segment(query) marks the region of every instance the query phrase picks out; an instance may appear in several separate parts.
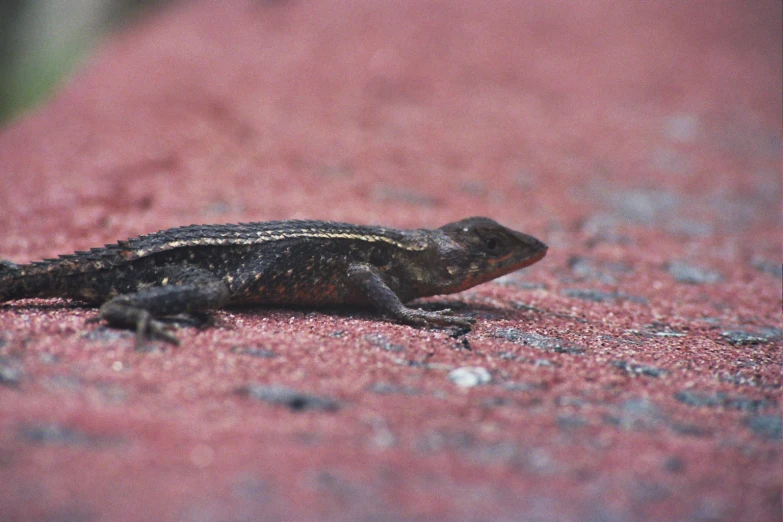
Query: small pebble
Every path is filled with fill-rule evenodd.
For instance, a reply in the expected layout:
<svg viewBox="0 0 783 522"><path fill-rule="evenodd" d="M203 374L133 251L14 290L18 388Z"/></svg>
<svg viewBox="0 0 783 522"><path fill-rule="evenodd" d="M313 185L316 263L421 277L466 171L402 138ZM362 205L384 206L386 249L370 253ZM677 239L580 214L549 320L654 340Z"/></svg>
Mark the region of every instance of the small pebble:
<svg viewBox="0 0 783 522"><path fill-rule="evenodd" d="M448 375L450 380L457 386L467 388L489 383L491 380L491 374L486 368L480 367L461 367L451 371Z"/></svg>

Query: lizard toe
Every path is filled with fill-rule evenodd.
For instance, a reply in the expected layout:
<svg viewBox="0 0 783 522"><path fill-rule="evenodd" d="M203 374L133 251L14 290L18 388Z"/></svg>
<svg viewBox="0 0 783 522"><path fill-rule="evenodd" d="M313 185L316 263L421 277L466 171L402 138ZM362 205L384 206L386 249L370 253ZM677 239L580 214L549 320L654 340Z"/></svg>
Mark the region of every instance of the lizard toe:
<svg viewBox="0 0 783 522"><path fill-rule="evenodd" d="M177 346L180 344L179 339L172 332L173 328L161 321L154 319L150 319L147 326L146 331L147 335L151 338L157 338Z"/></svg>

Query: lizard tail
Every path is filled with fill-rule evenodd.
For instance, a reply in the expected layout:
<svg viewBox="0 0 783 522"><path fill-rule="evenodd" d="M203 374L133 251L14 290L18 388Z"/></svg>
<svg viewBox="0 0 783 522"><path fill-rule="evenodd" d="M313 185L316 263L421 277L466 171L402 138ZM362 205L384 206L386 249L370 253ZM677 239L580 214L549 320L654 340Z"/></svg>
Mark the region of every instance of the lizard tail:
<svg viewBox="0 0 783 522"><path fill-rule="evenodd" d="M19 273L21 271L20 267L16 264L10 261L0 259L0 278L4 277L9 274Z"/></svg>
<svg viewBox="0 0 783 522"><path fill-rule="evenodd" d="M22 268L18 265L9 261L0 259L0 302L28 297L29 292L24 280L24 276Z"/></svg>

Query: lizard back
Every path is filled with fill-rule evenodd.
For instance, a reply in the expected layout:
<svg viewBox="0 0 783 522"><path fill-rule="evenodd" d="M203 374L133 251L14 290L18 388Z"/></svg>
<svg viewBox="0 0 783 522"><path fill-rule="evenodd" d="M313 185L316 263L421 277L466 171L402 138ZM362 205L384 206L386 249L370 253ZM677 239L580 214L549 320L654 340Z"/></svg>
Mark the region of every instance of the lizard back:
<svg viewBox="0 0 783 522"><path fill-rule="evenodd" d="M79 277L80 274L117 273L117 279L132 279L124 275L148 257L151 264L163 264L174 259L186 261L193 258L196 251L211 251L221 257L219 251L228 248L236 253L243 252L243 259L254 253L263 255L268 246L305 240L356 243L414 252L425 250L426 242L417 240L417 235L412 232L382 227L364 226L345 223L307 220L272 221L217 225L191 225L159 231L95 248L23 265L16 265L8 262L0 263L0 302L9 300L33 297L71 297L97 301L127 289L121 288L98 292L91 290L77 291L79 287L94 281L95 277ZM204 264L215 265L209 261L212 256L204 256ZM222 266L219 272L228 270L228 266Z"/></svg>

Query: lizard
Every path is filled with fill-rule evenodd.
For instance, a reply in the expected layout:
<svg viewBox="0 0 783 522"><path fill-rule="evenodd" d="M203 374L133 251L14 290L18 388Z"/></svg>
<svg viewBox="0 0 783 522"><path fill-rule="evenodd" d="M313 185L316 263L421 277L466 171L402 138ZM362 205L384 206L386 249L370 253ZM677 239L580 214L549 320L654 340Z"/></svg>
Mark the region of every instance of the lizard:
<svg viewBox="0 0 783 522"><path fill-rule="evenodd" d="M31 298L65 298L100 307L97 316L87 321L105 321L111 326L135 330L137 343L153 337L178 345L178 339L163 319L182 314L198 315L229 305L323 306L340 304L368 306L400 322L416 326L454 326L471 328L474 318L455 315L450 309L430 310L409 307L406 303L418 298L459 292L535 263L546 255L547 245L532 236L505 227L486 217L470 217L433 229L402 229L313 220L293 220L215 225L193 225L164 230L92 249L22 265L0 260L0 302Z"/></svg>

